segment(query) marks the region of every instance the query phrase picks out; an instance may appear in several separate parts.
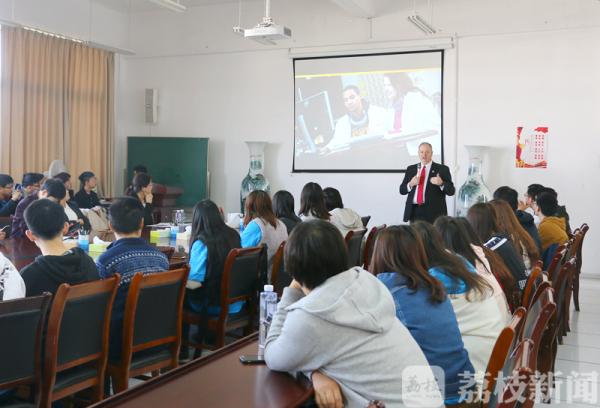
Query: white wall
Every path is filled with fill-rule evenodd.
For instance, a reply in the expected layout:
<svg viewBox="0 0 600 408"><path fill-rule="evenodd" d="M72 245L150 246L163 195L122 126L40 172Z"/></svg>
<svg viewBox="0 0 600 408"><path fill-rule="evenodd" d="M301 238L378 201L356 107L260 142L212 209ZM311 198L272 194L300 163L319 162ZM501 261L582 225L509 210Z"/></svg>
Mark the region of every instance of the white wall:
<svg viewBox="0 0 600 408"><path fill-rule="evenodd" d="M109 7L97 0L0 0L0 20L19 24L78 39L94 42L111 47L124 49L128 48L128 26L129 19L127 14Z"/></svg>
<svg viewBox="0 0 600 408"><path fill-rule="evenodd" d="M586 242L586 253L600 244L595 228L600 225L600 218L594 204L600 198L594 177L600 164L600 125L598 115L600 51L597 46L600 30L593 27L600 16L600 3L586 0L516 0L499 2L490 0L435 1L433 22L446 33L458 33L457 48L447 52L445 72L444 131L447 163L454 170L457 186L463 182L467 162L464 144L487 144L499 147L492 156L493 171L486 170L488 184L492 191L501 184L511 185L522 192L528 183L539 182L553 186L560 194L560 201L566 203L575 226L586 220L592 227ZM226 4L191 8L184 14L155 11L140 12L132 16L131 46L139 55L121 59L120 70L116 161L124 168L126 161L126 137L145 135L210 137L211 198L232 212L237 209L240 182L247 172L247 151L243 140L264 140L270 142L266 155L266 174L274 191L285 187L297 197L305 182L314 181L339 188L346 204L362 214L372 214L374 224L400 222L405 201L396 193L402 174L291 174L293 139L293 105L291 61L286 48L257 45L234 36L230 28L237 23L237 4ZM281 0L274 3L273 17L293 29L295 40L283 46L301 47L409 39L420 36L406 21L406 11L370 20L350 17L330 3L319 0ZM515 128L519 126L550 126L550 168L546 170L518 170L513 168ZM159 124L150 127L143 123L143 88L157 88L159 92ZM254 25L261 15L260 3L246 3L242 26ZM598 273L600 264L587 255L584 269L588 273ZM120 175L118 188L123 187Z"/></svg>

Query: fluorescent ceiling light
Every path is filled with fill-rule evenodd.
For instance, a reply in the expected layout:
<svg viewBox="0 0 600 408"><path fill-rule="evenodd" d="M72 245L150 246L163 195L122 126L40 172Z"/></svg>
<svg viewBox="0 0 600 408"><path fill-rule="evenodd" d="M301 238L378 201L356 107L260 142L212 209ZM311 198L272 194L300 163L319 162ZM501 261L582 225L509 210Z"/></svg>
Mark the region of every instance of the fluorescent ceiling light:
<svg viewBox="0 0 600 408"><path fill-rule="evenodd" d="M180 4L179 0L149 0L149 1L158 5L165 8L178 12L183 12L187 9L184 5Z"/></svg>
<svg viewBox="0 0 600 408"><path fill-rule="evenodd" d="M408 20L420 30L426 34L434 34L438 31L424 19L415 12L414 14L408 16Z"/></svg>

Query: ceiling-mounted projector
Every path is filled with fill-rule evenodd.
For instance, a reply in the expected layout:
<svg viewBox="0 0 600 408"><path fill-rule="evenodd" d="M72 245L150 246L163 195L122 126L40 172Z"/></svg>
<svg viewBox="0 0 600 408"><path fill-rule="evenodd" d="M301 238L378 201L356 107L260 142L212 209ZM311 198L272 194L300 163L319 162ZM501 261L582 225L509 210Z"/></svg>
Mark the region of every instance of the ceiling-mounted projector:
<svg viewBox="0 0 600 408"><path fill-rule="evenodd" d="M265 15L260 23L252 28L245 29L239 26L232 27L235 34L243 35L246 38L253 40L266 45L275 45L275 41L290 39L292 34L291 29L287 27L280 25L274 23L270 15L270 0L265 0Z"/></svg>

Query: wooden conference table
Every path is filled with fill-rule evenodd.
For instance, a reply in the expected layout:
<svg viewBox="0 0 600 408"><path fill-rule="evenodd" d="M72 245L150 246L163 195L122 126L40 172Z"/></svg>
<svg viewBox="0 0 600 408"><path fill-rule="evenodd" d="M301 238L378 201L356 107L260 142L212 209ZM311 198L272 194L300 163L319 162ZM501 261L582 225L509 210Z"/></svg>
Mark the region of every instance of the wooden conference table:
<svg viewBox="0 0 600 408"><path fill-rule="evenodd" d="M15 266L19 271L24 267L32 263L37 256L41 255L39 248L26 237L16 238L11 237L0 242L0 252L6 256ZM174 248L174 253L170 260L170 269L181 267L188 262L188 255L180 248ZM150 235L151 227L145 227L142 233L142 237L150 242ZM161 246L172 246L172 242L168 240L162 241L157 242ZM102 236L106 240L113 240L115 236L111 237Z"/></svg>
<svg viewBox="0 0 600 408"><path fill-rule="evenodd" d="M240 355L256 355L258 344L256 333L227 346L203 358L192 361L169 372L91 406L95 408L114 407L140 408L157 407L213 407L226 408L251 407L272 408L295 407L307 401L313 394L312 384L306 379L297 379L286 373L271 371L264 365L243 365L239 360Z"/></svg>

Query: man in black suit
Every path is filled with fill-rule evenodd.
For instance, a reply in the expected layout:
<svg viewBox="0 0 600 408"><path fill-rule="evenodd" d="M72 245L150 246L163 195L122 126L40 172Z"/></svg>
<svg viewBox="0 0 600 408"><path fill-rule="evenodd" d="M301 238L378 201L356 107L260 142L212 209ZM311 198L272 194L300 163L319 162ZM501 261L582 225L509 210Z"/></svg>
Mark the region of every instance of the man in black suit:
<svg viewBox="0 0 600 408"><path fill-rule="evenodd" d="M445 197L454 195L455 189L448 166L432 162L432 157L433 153L431 144L424 142L419 145L419 153L420 163L408 167L406 171L404 179L400 187L400 194L404 195L408 195L405 208L404 217L404 221L415 222L413 221L421 220L433 223L438 216L447 215L447 210Z"/></svg>

